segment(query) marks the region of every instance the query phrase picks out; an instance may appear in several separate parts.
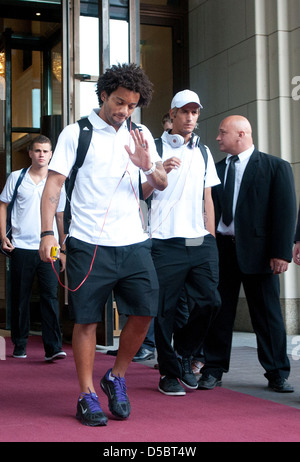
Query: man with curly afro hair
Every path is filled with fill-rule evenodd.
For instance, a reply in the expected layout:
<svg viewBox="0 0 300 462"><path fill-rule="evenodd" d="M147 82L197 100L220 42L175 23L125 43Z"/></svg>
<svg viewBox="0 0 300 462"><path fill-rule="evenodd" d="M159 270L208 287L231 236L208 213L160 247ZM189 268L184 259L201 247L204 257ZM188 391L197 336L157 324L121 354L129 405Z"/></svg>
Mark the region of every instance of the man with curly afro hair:
<svg viewBox="0 0 300 462"><path fill-rule="evenodd" d="M96 92L98 99L100 108L104 102L101 99L101 94L104 90L109 97L118 87L122 87L139 94L140 96L138 104L138 107L147 107L151 102L153 91L153 85L145 73L142 68L133 63L129 64L120 64L114 65L110 68L98 79Z"/></svg>
<svg viewBox="0 0 300 462"><path fill-rule="evenodd" d="M70 200L72 216L66 246L66 264L69 292L69 303L75 323L73 332L72 343L80 390L76 416L85 426L105 426L108 420L100 405L93 382L97 322L103 321L104 307L113 290L119 312L127 316L127 321L121 333L118 353L112 366L104 375L100 383L101 388L108 397L110 412L119 419L128 419L131 410L124 377L130 363L143 342L152 318L156 316L158 304L158 281L151 255L150 239L142 224L138 196L140 183L145 191L152 188L162 190L167 186L167 177L150 131L143 124L133 130L130 118L136 107L150 104L153 89L150 81L141 68L134 64L120 64L110 67L99 79L96 92L98 96L100 108L92 111L88 118L87 130L92 130L92 138L83 165L78 171L73 192ZM78 122L65 127L59 137L42 199L42 214L40 256L45 261L50 261L51 246L58 246L52 232L53 218L62 185L70 173L75 163L79 132Z"/></svg>

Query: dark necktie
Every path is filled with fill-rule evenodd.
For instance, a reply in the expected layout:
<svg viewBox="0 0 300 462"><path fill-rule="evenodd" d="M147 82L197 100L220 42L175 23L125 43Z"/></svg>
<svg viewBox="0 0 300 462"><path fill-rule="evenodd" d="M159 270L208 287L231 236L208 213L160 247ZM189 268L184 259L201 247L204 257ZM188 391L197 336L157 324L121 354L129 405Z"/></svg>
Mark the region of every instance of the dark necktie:
<svg viewBox="0 0 300 462"><path fill-rule="evenodd" d="M235 156L230 157L229 162L226 181L224 189L223 198L223 221L226 226L230 225L233 219L233 200L235 180L235 163L239 158L236 154Z"/></svg>

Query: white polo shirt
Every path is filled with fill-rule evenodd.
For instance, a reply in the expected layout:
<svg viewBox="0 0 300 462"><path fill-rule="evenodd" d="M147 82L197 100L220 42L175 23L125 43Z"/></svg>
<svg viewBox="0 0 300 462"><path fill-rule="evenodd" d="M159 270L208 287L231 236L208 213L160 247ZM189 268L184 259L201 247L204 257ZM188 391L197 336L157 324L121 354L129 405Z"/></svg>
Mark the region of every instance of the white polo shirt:
<svg viewBox="0 0 300 462"><path fill-rule="evenodd" d="M124 146L129 145L133 153L135 149L134 143L125 123L117 131L98 116L99 108L90 114L89 119L93 126L93 134L90 146L83 164L78 171L72 195L71 204L72 219L69 231L69 235L88 243L111 246L129 245L135 243L142 242L148 238L148 234L144 233L139 211L139 169L130 160ZM49 168L68 177L75 162L79 131L79 127L77 123L68 126L63 130L59 137ZM149 144L152 162L162 161L156 151L154 140L150 132L146 127L142 126L144 135Z"/></svg>
<svg viewBox="0 0 300 462"><path fill-rule="evenodd" d="M176 237L187 238L195 238L202 237L209 234L204 225L203 216L203 190L204 184L205 164L203 156L199 148L189 147L185 144L175 148L168 143L168 133L164 132L162 136L163 144L163 162L170 157L176 157L181 160L181 164L179 168L171 171L168 175L168 187L163 191L154 191L150 217L151 229L151 234L153 238L162 239L167 239ZM206 147L208 156L207 169L205 181L205 188L212 187L220 183L212 156L210 150Z"/></svg>
<svg viewBox="0 0 300 462"><path fill-rule="evenodd" d="M16 200L13 207L11 216L12 230L12 244L17 248L31 250L38 250L40 245L41 222L40 205L42 195L46 182L46 178L37 184L32 180L29 172L31 167L29 167L26 172L24 177L18 189ZM11 172L7 180L4 188L0 196L0 200L5 203L10 203L13 195L16 184L22 170ZM60 212L64 210L65 200L64 188L63 187L57 211ZM58 232L56 224L56 220L54 220L53 227L56 239L58 240Z"/></svg>

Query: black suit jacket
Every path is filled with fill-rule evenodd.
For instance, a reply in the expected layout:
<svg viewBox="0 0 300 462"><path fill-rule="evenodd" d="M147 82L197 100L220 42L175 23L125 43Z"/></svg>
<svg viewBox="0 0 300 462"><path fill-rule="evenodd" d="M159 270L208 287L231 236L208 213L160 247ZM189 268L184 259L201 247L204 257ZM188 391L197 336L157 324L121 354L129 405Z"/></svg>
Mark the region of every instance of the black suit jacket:
<svg viewBox="0 0 300 462"><path fill-rule="evenodd" d="M270 258L278 258L291 261L295 231L296 215L296 199L293 173L289 163L279 158L260 152L256 148L249 160L243 176L236 207L234 222L235 228L236 250L240 270L247 274L256 274L270 272ZM217 228L222 212L223 187L226 164L224 159L215 165L222 184L213 188L213 196L215 207L216 224Z"/></svg>

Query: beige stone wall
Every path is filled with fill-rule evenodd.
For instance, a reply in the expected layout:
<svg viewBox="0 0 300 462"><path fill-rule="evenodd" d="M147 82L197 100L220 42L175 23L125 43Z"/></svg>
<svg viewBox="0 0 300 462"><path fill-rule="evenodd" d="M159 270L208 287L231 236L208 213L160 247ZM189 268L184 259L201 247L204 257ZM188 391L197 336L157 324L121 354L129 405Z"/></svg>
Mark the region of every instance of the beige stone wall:
<svg viewBox="0 0 300 462"><path fill-rule="evenodd" d="M216 162L224 156L219 151L215 140L220 121L229 114L240 114L246 116L252 124L255 144L261 150L283 158L291 163L294 173L298 204L300 199L300 0L189 0L190 42L190 88L199 93L203 107L198 132L211 149ZM292 263L287 273L281 277L281 291L283 311L288 332L292 334L299 333L300 268ZM237 319L237 323L241 329L240 318L245 317L245 330L249 329L244 309L240 309Z"/></svg>

